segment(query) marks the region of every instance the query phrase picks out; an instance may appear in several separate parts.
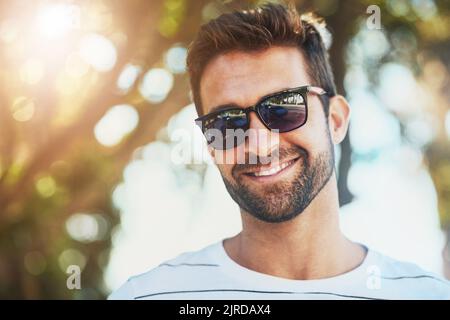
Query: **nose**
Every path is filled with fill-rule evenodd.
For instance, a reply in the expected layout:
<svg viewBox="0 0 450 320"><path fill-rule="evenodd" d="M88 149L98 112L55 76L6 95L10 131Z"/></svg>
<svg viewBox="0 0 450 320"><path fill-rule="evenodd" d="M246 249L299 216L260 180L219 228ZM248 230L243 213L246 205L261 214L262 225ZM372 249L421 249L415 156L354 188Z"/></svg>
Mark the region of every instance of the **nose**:
<svg viewBox="0 0 450 320"><path fill-rule="evenodd" d="M261 157L270 157L278 149L279 145L279 133L271 130L266 127L255 113L250 111L249 116L250 121L248 138L246 144L247 153L252 154L252 153Z"/></svg>

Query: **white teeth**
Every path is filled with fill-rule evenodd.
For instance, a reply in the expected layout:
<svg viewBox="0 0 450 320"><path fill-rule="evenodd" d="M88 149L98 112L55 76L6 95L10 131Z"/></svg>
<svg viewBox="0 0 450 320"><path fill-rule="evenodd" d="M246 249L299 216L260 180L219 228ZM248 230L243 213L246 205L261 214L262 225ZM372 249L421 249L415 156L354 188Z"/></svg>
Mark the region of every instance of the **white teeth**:
<svg viewBox="0 0 450 320"><path fill-rule="evenodd" d="M263 170L256 172L253 173L254 176L266 176L273 175L279 172L291 164L294 161L291 161L283 163L282 164L272 168L268 170Z"/></svg>

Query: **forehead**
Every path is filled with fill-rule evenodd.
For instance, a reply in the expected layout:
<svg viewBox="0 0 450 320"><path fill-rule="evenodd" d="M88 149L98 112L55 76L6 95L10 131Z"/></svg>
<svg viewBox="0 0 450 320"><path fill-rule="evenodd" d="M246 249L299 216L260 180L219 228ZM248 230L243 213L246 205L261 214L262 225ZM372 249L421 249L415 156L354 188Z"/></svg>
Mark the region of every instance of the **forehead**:
<svg viewBox="0 0 450 320"><path fill-rule="evenodd" d="M303 55L297 48L289 47L272 47L269 49L258 52L251 52L235 51L220 55L211 61L205 69L200 84L200 93L205 114L215 107L221 105L234 103L242 107L252 105L258 101L262 96L284 89L310 84L305 67Z"/></svg>

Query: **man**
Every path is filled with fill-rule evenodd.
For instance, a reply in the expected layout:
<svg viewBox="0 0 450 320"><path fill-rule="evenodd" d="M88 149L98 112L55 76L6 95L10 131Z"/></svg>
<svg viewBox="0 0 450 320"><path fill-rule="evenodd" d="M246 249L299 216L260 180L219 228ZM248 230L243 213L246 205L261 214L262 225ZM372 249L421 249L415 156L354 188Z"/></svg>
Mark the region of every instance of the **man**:
<svg viewBox="0 0 450 320"><path fill-rule="evenodd" d="M396 261L348 239L340 232L338 195L333 148L343 140L347 132L351 110L344 97L337 94L325 47L318 29L317 21L311 15L301 18L294 9L279 5L269 4L254 10L224 14L203 26L189 50L188 65L194 102L200 117L197 122L205 134L212 155L220 171L227 190L240 207L243 229L238 235L211 245L199 251L185 253L144 274L132 278L109 297L113 299L419 299L423 298L450 299L450 283L412 264ZM253 133L242 137L230 135L229 130L265 132L269 140ZM238 161L238 154L244 155L244 161ZM222 133L221 139L216 135Z"/></svg>

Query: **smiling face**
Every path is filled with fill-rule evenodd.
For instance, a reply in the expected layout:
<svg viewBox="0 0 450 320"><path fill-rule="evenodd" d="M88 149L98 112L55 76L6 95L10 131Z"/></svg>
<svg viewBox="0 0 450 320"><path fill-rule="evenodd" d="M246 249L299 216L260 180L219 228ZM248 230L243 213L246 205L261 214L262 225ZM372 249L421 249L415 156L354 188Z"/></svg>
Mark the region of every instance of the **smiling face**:
<svg viewBox="0 0 450 320"><path fill-rule="evenodd" d="M263 221L270 222L280 222L290 220L303 212L332 176L334 168L334 156L328 121L318 96L310 93L307 98L308 104L308 118L305 125L292 131L284 133L271 132L267 129L254 112L250 112L250 128L264 133L271 139L250 139L233 149L225 150L211 150L229 193L242 210ZM243 108L255 104L262 97L275 92L304 85L315 85L307 75L302 54L297 48L285 47L273 47L259 52L250 52L234 51L218 56L207 65L200 83L200 93L205 115L217 106L234 104ZM276 152L278 156L269 163L261 161L255 164L243 163L228 160L236 158L241 151L248 158L266 159ZM227 158L226 164L216 160Z"/></svg>

